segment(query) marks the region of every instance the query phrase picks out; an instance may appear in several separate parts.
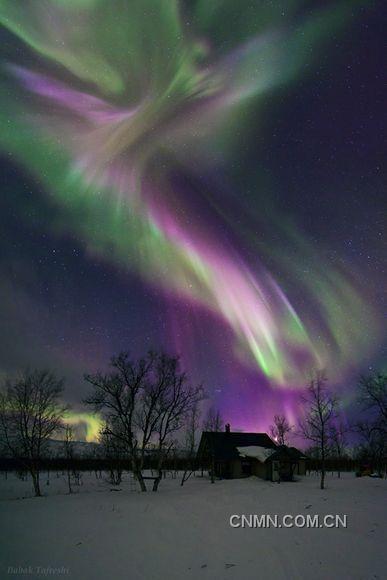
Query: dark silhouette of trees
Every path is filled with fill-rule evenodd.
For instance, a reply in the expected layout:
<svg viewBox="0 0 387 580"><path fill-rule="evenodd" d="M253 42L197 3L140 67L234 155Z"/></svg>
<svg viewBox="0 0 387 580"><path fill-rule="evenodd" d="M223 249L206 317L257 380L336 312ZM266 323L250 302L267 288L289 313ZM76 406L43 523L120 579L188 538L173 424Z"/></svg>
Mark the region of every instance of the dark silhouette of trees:
<svg viewBox="0 0 387 580"><path fill-rule="evenodd" d="M203 430L210 432L218 432L223 431L224 427L224 421L220 413L220 411L213 407L209 407L206 417L203 423Z"/></svg>
<svg viewBox="0 0 387 580"><path fill-rule="evenodd" d="M307 440L312 442L320 450L321 472L320 488L324 489L325 482L326 462L330 447L331 441L331 430L334 424L334 419L336 418L337 400L328 389L326 385L326 378L324 372L320 371L315 371L312 376L307 390L307 394L301 398L305 408L304 417L299 421L300 431L301 435Z"/></svg>
<svg viewBox="0 0 387 580"><path fill-rule="evenodd" d="M203 424L203 430L210 432L218 432L223 431L224 425L224 421L219 411L213 407L209 407L206 418ZM211 447L210 451L211 455L211 483L213 484L215 481L215 454L213 446L213 442L211 438Z"/></svg>
<svg viewBox="0 0 387 580"><path fill-rule="evenodd" d="M358 458L371 463L373 469L377 471L379 475L382 475L387 449L386 440L386 436L384 432L374 426L372 422L363 421L356 424L355 430L360 436L362 441L358 448Z"/></svg>
<svg viewBox="0 0 387 580"><path fill-rule="evenodd" d="M359 400L362 405L364 410L370 411L373 416L373 425L375 429L387 435L387 375L379 373L376 373L367 377L363 376L360 378L359 387L360 391L359 396Z"/></svg>
<svg viewBox="0 0 387 580"><path fill-rule="evenodd" d="M153 355L134 361L130 359L128 353L122 353L116 357L112 357L110 364L111 371L106 374L85 375L85 380L92 385L93 391L84 402L92 407L96 411L101 412L105 422L105 434L123 443L127 449L131 462L133 472L138 481L142 492L147 490L142 476L140 463L138 455L138 443L135 434L135 420L139 399L146 383L147 377L153 361Z"/></svg>
<svg viewBox="0 0 387 580"><path fill-rule="evenodd" d="M111 424L110 429L102 428L99 439L100 444L102 448L102 452L104 459L109 463L109 475L110 483L114 485L120 485L122 478L124 460L125 460L127 456L126 447L122 438L112 435L113 432L117 432L117 428L115 429Z"/></svg>
<svg viewBox="0 0 387 580"><path fill-rule="evenodd" d="M62 420L66 407L59 402L63 391L63 381L56 378L54 374L46 370L34 370L25 372L15 379L7 379L0 396L0 436L3 444L13 457L17 459L31 475L36 496L41 496L40 481L40 467L42 458L47 448L48 441L53 434L62 428Z"/></svg>
<svg viewBox="0 0 387 580"><path fill-rule="evenodd" d="M361 376L359 383L359 395L358 399L362 407L363 411L367 413L367 418L358 422L354 428L361 437L362 441L359 452L362 457L366 458L372 462L380 475L382 474L383 464L387 450L387 375L380 373L375 373L368 376Z"/></svg>
<svg viewBox="0 0 387 580"><path fill-rule="evenodd" d="M347 434L348 430L342 422L337 423L339 424L333 424L330 428L330 433L329 433L331 444L331 450L336 458L337 460L337 474L339 479L341 476L341 462L345 453L347 445Z"/></svg>
<svg viewBox="0 0 387 580"><path fill-rule="evenodd" d="M111 359L111 371L106 374L85 375L85 379L93 386L93 392L84 402L101 412L105 421L105 433L124 444L131 462L132 470L143 492L147 490L144 476L142 472L146 455L151 454L156 463L157 477L154 478L153 491L157 491L162 475L162 468L174 443L173 437L183 426L187 416L197 402L203 398L202 386L191 386L185 373L180 370L179 357L169 356L163 353L149 352L146 356L133 361L126 352Z"/></svg>
<svg viewBox="0 0 387 580"><path fill-rule="evenodd" d="M147 444L152 441L156 459L156 467L158 474L153 484L153 491L157 491L160 482L162 478L162 467L174 444L172 436L181 430L193 408L203 399L203 390L201 386L191 386L185 373L180 370L179 358L161 353L156 355L150 374L150 380L143 391L138 416L138 427L142 435L141 453L145 449Z"/></svg>
<svg viewBox="0 0 387 580"><path fill-rule="evenodd" d="M71 471L73 466L74 458L74 429L69 425L67 423L64 427L65 430L63 444L63 448L64 454L66 461L67 479L69 494L72 494L71 475Z"/></svg>
<svg viewBox="0 0 387 580"><path fill-rule="evenodd" d="M274 424L270 426L270 433L272 438L280 445L288 445L289 441L289 434L292 432L293 428L288 421L284 415L274 415Z"/></svg>
<svg viewBox="0 0 387 580"><path fill-rule="evenodd" d="M200 417L200 410L198 404L195 404L191 409L189 415L188 413L185 437L186 463L185 469L181 481L181 487L186 482L195 470L196 464L196 455L197 435L199 427Z"/></svg>

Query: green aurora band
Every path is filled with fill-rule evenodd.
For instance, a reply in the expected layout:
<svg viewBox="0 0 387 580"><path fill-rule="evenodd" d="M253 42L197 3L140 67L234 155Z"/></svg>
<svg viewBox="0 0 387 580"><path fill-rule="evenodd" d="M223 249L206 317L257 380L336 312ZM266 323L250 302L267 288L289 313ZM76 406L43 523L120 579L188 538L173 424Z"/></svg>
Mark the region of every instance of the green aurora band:
<svg viewBox="0 0 387 580"><path fill-rule="evenodd" d="M277 387L301 386L308 368L330 366L339 378L354 362L367 356L375 344L362 329L371 324L376 338L379 326L355 273L327 261L323 247L318 257L293 223L274 212L261 212L267 192L257 189L257 207L250 209L243 229L209 190L201 192L211 210L257 257L253 265L246 263L236 248L228 247L193 215L188 224L180 217L190 210L183 195L170 177L175 168L195 174L229 160L240 143L252 111L263 111L263 97L304 76L332 31L344 27L358 2L333 2L305 16L302 1L267 2L251 8L251 3L213 0L181 4L172 0L73 0L0 0L0 22L22 42L27 58L22 62L7 53L2 60L0 105L0 146L36 177L62 211L63 221L52 224L57 234L74 235L93 253L114 264L135 271L147 282L215 313L235 334L235 354L249 365L253 364ZM278 246L266 247L255 233L264 220L264 226L278 230ZM291 297L302 295L305 307L296 311ZM99 426L90 425L90 440Z"/></svg>

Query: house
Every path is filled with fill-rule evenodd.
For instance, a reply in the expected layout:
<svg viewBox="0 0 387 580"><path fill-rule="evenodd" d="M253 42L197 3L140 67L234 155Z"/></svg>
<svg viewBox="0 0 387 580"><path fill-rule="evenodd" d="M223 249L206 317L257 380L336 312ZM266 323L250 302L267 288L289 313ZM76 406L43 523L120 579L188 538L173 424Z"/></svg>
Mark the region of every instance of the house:
<svg viewBox="0 0 387 580"><path fill-rule="evenodd" d="M231 432L228 423L224 432L203 432L197 453L199 464L213 472L216 477L225 478L240 478L255 475L261 478L273 481L292 480L294 474L305 475L306 471L306 458L297 448L277 445L266 433L251 433Z"/></svg>

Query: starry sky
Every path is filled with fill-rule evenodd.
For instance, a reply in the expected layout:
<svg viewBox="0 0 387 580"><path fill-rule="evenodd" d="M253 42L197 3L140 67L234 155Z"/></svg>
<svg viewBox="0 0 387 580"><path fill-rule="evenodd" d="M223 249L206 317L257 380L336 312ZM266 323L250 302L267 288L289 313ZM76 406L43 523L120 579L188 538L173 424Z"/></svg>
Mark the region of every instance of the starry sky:
<svg viewBox="0 0 387 580"><path fill-rule="evenodd" d="M50 367L66 378L66 397L75 414L84 412L81 401L88 391L82 374L105 368L111 355L125 349L137 356L152 348L178 353L193 381L203 382L209 397L235 429L266 430L275 413L285 413L291 422L297 422L300 395L310 369L325 367L331 386L340 395L349 418L352 414L358 374L386 367L386 178L384 165L386 112L384 25L387 12L383 2L302 2L193 1L179 2L124 0L0 0L0 176L1 182L0 325L0 372L4 376L29 366Z"/></svg>

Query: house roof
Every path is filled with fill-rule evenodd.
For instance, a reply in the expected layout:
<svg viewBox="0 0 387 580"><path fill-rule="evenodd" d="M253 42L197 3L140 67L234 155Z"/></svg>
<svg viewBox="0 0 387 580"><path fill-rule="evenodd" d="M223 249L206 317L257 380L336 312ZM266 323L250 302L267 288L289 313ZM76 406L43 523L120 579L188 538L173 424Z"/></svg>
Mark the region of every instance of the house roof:
<svg viewBox="0 0 387 580"><path fill-rule="evenodd" d="M276 454L276 450L271 448L267 448L259 446L247 446L245 447L237 447L238 452L241 457L246 457L256 459L262 463L263 463L270 457L274 454Z"/></svg>
<svg viewBox="0 0 387 580"><path fill-rule="evenodd" d="M237 447L248 447L255 446L272 449L277 449L276 445L266 433L250 433L228 432L203 432L198 451L198 455L206 455L214 453L215 459L220 460L230 460L240 457Z"/></svg>
<svg viewBox="0 0 387 580"><path fill-rule="evenodd" d="M305 455L295 447L290 447L284 445L278 446L274 453L270 456L270 460L294 461L298 461L300 459L306 459Z"/></svg>

